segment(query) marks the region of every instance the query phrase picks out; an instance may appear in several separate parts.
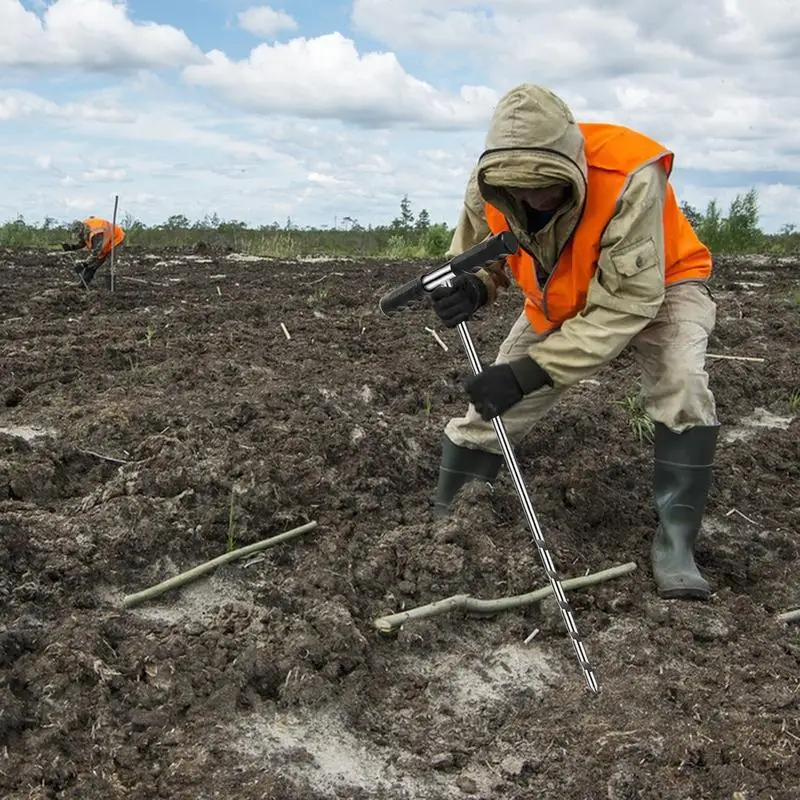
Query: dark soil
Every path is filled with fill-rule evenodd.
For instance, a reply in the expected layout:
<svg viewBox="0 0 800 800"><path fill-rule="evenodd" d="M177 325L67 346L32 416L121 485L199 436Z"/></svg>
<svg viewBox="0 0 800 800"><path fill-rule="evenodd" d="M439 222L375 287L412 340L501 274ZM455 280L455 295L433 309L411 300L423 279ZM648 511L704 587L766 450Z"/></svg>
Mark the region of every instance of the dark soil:
<svg viewBox="0 0 800 800"><path fill-rule="evenodd" d="M720 312L710 352L765 360L708 360L724 430L698 561L716 590L710 603L662 601L654 593L647 554L655 520L649 491L651 447L635 439L622 401L637 377L629 353L569 394L517 454L557 568L564 579L634 560L636 572L569 596L603 692L589 694L552 600L483 619L456 612L406 624L394 638L376 633L374 618L461 592L487 598L530 591L547 583L506 472L493 490L476 484L461 496L453 523L436 526L429 515L443 425L465 407L466 362L458 338L422 309L386 319L376 309L380 294L430 265L255 261L224 253L126 253L113 293L100 272L89 291L76 287L67 254L1 251L0 271L0 797L12 799L218 798L294 800L385 798L569 798L599 800L787 800L800 796L800 625L778 622L778 613L800 606L799 263L767 257L718 263L713 285ZM317 529L133 608L121 608L121 598L227 551L310 522ZM481 353L490 360L521 305L513 292L471 327ZM450 348L446 353L424 326L435 327Z"/></svg>

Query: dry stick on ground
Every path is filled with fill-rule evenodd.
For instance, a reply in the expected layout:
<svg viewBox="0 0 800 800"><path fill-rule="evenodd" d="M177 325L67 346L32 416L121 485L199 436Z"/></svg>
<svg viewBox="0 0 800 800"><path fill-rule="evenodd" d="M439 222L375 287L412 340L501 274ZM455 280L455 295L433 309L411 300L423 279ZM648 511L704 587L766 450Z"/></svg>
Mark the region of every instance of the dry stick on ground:
<svg viewBox="0 0 800 800"><path fill-rule="evenodd" d="M733 508L724 515L727 517L735 513L737 514L748 522L754 525L757 525L756 521L748 517L736 508Z"/></svg>
<svg viewBox="0 0 800 800"><path fill-rule="evenodd" d="M305 286L311 286L319 283L327 279L332 276L344 277L344 273L340 272L333 272L325 275L319 278L303 284Z"/></svg>
<svg viewBox="0 0 800 800"><path fill-rule="evenodd" d="M130 463L129 461L105 455L101 453L91 450L81 449L77 451L82 454L89 455L108 462L119 464L126 464Z"/></svg>
<svg viewBox="0 0 800 800"><path fill-rule="evenodd" d="M490 600L477 599L465 594L456 595L402 612L377 618L373 622L374 627L383 633L391 633L409 620L426 618L443 614L456 609L482 614L491 614L520 607L542 600L552 593L552 587L548 585L529 593ZM598 572L561 581L562 589L567 590L581 588L601 583L633 572L637 566L635 562L630 562Z"/></svg>
<svg viewBox="0 0 800 800"><path fill-rule="evenodd" d="M185 585L219 566L294 538L307 532L317 527L317 521L312 521L301 526L262 541L251 544L224 554L144 590L124 597L121 602L122 608L129 608L150 599L158 596L171 589Z"/></svg>
<svg viewBox="0 0 800 800"><path fill-rule="evenodd" d="M448 351L448 347L444 341L440 337L438 333L433 329L429 327L425 327L425 331L431 334L433 337L446 353Z"/></svg>
<svg viewBox="0 0 800 800"><path fill-rule="evenodd" d="M130 276L119 276L118 279L122 280L150 285L165 287L171 284L161 282L151 281L143 279Z"/></svg>
<svg viewBox="0 0 800 800"><path fill-rule="evenodd" d="M800 621L800 608L782 613L778 615L778 620L782 622L795 622Z"/></svg>
<svg viewBox="0 0 800 800"><path fill-rule="evenodd" d="M706 353L706 358L717 359L721 359L754 362L762 363L767 359L759 357L738 356L719 354Z"/></svg>

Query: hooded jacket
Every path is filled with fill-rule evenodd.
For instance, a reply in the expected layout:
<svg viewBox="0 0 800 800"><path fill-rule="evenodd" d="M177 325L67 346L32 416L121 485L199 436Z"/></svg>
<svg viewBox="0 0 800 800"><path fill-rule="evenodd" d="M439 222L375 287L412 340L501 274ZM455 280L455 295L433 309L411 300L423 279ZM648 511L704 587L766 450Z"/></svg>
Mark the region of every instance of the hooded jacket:
<svg viewBox="0 0 800 800"><path fill-rule="evenodd" d="M507 261L526 296L526 312L541 340L530 349L530 356L549 373L557 387L566 387L588 376L617 356L637 333L654 318L663 301L666 285L677 280L706 280L711 270L710 256L679 209L668 179L673 155L655 141L621 126L578 124L564 102L546 89L526 84L510 91L498 102L483 152L469 181L459 222L450 248L453 256L501 229L511 229L520 241L521 251ZM516 203L505 187L546 187L558 183L570 186L569 198L536 233L530 231L526 209ZM499 262L481 273L493 300L498 287L511 285ZM551 315L541 287L559 284L560 307ZM572 309L563 299L572 292Z"/></svg>

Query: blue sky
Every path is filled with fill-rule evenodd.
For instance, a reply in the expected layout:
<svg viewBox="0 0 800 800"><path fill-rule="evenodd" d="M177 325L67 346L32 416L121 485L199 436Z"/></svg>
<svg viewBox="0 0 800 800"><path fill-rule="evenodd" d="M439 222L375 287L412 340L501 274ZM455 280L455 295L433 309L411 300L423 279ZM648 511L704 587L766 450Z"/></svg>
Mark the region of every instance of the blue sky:
<svg viewBox="0 0 800 800"><path fill-rule="evenodd" d="M0 219L71 219L88 213L109 214L118 193L121 212L155 225L175 213L198 219L208 214L260 224L335 225L348 216L366 225L390 222L406 193L415 212L426 207L434 220L455 223L468 173L480 151L496 98L519 82L539 83L561 94L579 118L628 124L663 142L677 154L673 182L680 198L702 208L714 197L726 207L735 194L758 188L764 229L800 222L800 150L796 121L800 116L800 18L792 0L674 0L667 4L625 0L546 0L349 0L293 0L267 5L245 0L0 0Z"/></svg>

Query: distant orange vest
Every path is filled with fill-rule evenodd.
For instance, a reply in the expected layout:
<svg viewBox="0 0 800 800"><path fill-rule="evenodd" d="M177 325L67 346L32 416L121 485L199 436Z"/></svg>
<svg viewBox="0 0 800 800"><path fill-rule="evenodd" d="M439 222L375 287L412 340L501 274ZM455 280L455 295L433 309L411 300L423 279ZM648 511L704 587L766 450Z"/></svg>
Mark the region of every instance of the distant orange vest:
<svg viewBox="0 0 800 800"><path fill-rule="evenodd" d="M673 162L673 154L657 142L631 129L609 124L581 123L588 169L588 184L585 208L577 227L543 287L539 285L533 257L521 248L505 259L525 297L525 313L534 331L541 333L552 331L584 309L590 282L597 268L602 236L616 209L616 204L631 173L648 164L660 161L669 176ZM667 285L680 281L704 279L710 277L712 265L710 252L700 241L677 203L672 187L668 183L663 218ZM503 213L487 202L485 206L487 222L493 235L510 229Z"/></svg>
<svg viewBox="0 0 800 800"><path fill-rule="evenodd" d="M90 217L82 221L88 227L89 231L87 246L90 245L92 238L100 232L103 236L103 244L100 253L100 258L105 258L111 253L112 245L116 248L125 240L125 232L117 225L112 225L109 221L94 217ZM112 227L113 229L113 239L112 236Z"/></svg>

